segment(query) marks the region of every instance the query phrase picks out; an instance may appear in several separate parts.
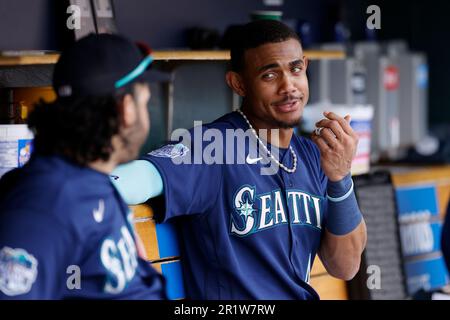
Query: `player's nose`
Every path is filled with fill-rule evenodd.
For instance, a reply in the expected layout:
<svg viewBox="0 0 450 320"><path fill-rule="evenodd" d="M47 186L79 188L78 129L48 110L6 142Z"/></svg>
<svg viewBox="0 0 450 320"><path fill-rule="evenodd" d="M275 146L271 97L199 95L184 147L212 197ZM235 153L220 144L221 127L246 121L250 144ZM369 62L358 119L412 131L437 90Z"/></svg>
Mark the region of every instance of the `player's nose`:
<svg viewBox="0 0 450 320"><path fill-rule="evenodd" d="M279 89L279 93L282 95L292 94L297 92L298 90L296 86L295 87L295 82L292 76L284 74L281 78L280 81Z"/></svg>

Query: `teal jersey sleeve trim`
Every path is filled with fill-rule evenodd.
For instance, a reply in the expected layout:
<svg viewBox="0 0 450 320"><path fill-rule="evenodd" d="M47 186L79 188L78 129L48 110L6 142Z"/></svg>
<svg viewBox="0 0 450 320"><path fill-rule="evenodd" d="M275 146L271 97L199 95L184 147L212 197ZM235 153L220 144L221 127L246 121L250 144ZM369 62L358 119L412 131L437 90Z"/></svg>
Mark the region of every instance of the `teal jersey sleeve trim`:
<svg viewBox="0 0 450 320"><path fill-rule="evenodd" d="M134 205L144 203L149 199L161 195L163 192L163 181L159 172L153 164L145 160L137 160L126 164L118 166L111 174L111 180L125 201L129 205Z"/></svg>

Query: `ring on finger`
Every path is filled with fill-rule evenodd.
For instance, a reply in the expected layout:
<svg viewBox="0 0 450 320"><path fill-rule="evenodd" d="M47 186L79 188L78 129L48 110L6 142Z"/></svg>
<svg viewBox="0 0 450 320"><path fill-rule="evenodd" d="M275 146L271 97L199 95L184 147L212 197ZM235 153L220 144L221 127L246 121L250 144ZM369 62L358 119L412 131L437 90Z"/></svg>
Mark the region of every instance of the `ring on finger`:
<svg viewBox="0 0 450 320"><path fill-rule="evenodd" d="M320 136L321 135L321 131L325 128L321 127L318 127L320 128L316 128L315 131L315 135Z"/></svg>
<svg viewBox="0 0 450 320"><path fill-rule="evenodd" d="M334 137L336 139L338 139L337 135L334 132L331 128L327 128L331 134L333 138ZM319 137L321 134L321 132L324 128L325 130L325 127L321 127L316 129L316 133Z"/></svg>

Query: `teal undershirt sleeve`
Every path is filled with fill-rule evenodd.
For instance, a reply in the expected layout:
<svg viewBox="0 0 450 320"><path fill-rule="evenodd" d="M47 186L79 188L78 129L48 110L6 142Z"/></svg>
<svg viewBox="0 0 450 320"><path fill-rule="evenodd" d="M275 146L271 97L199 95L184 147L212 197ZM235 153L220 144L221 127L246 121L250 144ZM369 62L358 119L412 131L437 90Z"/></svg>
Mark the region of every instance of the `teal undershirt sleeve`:
<svg viewBox="0 0 450 320"><path fill-rule="evenodd" d="M136 160L118 167L111 173L111 180L125 201L129 205L134 205L146 202L149 199L161 195L163 192L163 181L161 175L153 164L145 160Z"/></svg>

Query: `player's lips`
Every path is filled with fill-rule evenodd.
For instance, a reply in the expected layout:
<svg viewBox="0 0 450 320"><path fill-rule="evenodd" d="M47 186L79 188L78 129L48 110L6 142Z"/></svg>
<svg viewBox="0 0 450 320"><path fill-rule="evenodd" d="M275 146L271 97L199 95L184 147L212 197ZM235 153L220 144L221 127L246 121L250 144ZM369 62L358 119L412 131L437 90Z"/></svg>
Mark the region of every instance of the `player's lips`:
<svg viewBox="0 0 450 320"><path fill-rule="evenodd" d="M297 99L291 99L278 102L274 103L272 103L272 106L275 107L278 112L285 113L296 111L298 109L299 105L301 99L299 98Z"/></svg>

